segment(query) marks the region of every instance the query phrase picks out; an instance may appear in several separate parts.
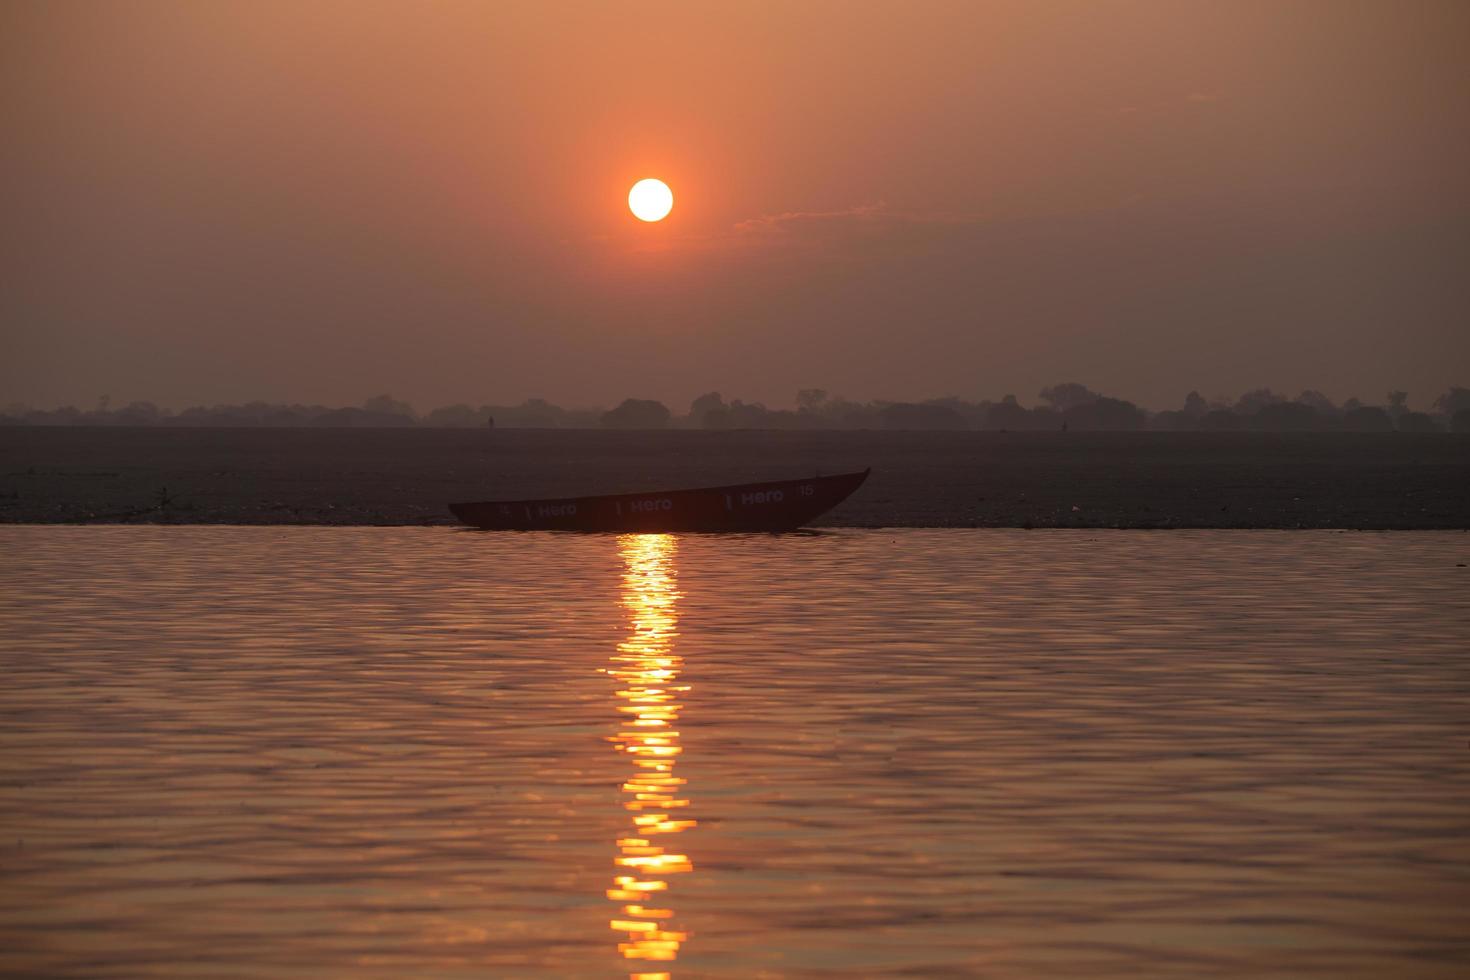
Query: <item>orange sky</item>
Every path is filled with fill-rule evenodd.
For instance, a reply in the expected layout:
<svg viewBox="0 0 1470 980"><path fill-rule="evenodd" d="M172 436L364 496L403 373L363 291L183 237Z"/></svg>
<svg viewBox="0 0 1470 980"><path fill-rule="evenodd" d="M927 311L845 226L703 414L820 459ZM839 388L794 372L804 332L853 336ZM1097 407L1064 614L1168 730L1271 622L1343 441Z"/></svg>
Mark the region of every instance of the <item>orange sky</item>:
<svg viewBox="0 0 1470 980"><path fill-rule="evenodd" d="M1166 408L1192 389L1225 394L1260 385L1377 398L1390 387L1407 387L1416 406L1470 373L1470 6L1460 2L1153 2L383 3L9 3L0 14L0 198L5 214L0 400L92 405L100 393L173 405L253 399L352 402L386 390L419 404L514 402L534 395L573 405L655 396L680 409L704 390L787 405L798 387L821 386L856 398L995 397L1069 379ZM661 176L677 195L671 218L648 226L627 214L626 189L640 176Z"/></svg>

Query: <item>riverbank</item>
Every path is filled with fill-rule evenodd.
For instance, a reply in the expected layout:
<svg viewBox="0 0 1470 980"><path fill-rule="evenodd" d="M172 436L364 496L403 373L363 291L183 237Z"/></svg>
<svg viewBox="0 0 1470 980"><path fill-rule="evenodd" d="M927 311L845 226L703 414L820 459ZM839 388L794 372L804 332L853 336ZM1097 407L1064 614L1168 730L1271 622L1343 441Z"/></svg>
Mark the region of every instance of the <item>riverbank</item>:
<svg viewBox="0 0 1470 980"><path fill-rule="evenodd" d="M822 526L897 527L1028 527L1470 529L1470 436L1397 433L773 432L526 430L0 428L0 523L106 523L404 525L452 525L448 501L564 496L686 487L804 476L873 467L872 478L855 496L818 522Z"/></svg>

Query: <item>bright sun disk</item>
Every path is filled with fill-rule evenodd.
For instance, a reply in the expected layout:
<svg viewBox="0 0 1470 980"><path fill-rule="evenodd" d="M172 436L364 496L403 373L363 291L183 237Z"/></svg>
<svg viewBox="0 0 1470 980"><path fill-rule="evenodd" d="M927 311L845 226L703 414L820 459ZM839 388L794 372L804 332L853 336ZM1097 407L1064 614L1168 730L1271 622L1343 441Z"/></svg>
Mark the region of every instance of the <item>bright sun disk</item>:
<svg viewBox="0 0 1470 980"><path fill-rule="evenodd" d="M628 195L629 208L636 217L645 222L656 222L666 217L672 208L673 196L667 184L657 178L644 178L634 184Z"/></svg>

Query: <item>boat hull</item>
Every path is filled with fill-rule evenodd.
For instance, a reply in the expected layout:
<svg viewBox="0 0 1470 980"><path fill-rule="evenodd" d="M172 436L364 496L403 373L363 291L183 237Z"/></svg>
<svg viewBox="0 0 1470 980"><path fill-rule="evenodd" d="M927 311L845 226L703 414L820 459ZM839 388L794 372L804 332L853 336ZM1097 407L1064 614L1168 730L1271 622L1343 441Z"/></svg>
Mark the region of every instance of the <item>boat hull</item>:
<svg viewBox="0 0 1470 980"><path fill-rule="evenodd" d="M553 530L616 533L708 532L775 532L797 530L843 501L861 485L870 471L806 479L649 493L533 500L450 503L449 510L463 523L485 530Z"/></svg>

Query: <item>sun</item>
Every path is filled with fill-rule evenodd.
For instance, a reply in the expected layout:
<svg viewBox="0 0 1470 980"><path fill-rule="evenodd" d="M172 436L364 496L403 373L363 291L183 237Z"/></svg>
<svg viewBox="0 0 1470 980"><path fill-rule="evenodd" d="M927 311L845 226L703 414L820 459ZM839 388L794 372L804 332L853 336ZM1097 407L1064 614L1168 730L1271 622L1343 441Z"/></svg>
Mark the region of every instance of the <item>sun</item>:
<svg viewBox="0 0 1470 980"><path fill-rule="evenodd" d="M657 222L666 217L672 209L673 197L671 190L663 181L655 178L644 178L635 183L629 192L628 199L629 208L636 217L645 222Z"/></svg>

